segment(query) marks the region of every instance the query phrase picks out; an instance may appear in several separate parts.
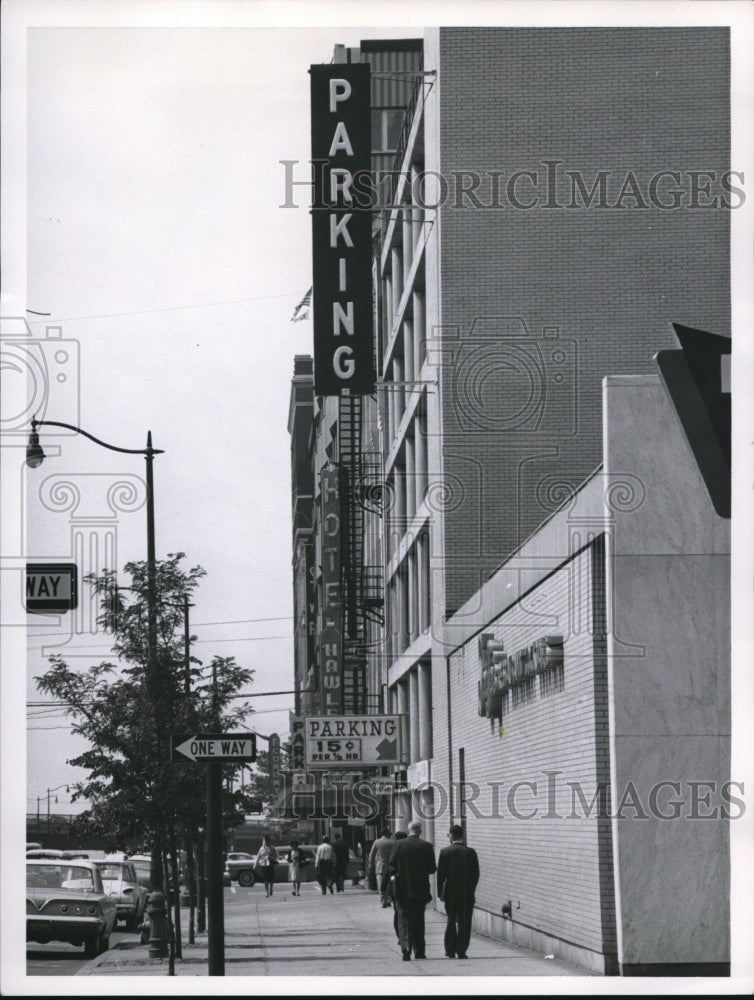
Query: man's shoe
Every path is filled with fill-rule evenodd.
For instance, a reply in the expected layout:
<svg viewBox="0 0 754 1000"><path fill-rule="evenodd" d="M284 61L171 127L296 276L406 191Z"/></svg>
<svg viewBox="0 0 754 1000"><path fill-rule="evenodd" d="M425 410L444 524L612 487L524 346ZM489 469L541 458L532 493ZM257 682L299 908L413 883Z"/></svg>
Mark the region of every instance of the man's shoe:
<svg viewBox="0 0 754 1000"><path fill-rule="evenodd" d="M406 950L405 949L402 953L403 962L404 961L409 961L411 960L411 956L410 951Z"/></svg>
<svg viewBox="0 0 754 1000"><path fill-rule="evenodd" d="M423 953L419 954L415 953L414 957L417 959L426 959L426 955Z"/></svg>
<svg viewBox="0 0 754 1000"><path fill-rule="evenodd" d="M450 952L445 952L446 957L451 958L451 959L455 957L454 953Z"/></svg>
<svg viewBox="0 0 754 1000"><path fill-rule="evenodd" d="M467 959L467 955L465 954L460 954L456 957L458 957L458 959Z"/></svg>

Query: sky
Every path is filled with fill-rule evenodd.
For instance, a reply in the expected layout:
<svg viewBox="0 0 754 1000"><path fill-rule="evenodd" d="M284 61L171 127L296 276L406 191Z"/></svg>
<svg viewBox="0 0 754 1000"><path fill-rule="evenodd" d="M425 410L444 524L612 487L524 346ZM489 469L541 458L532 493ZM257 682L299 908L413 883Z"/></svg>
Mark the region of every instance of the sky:
<svg viewBox="0 0 754 1000"><path fill-rule="evenodd" d="M3 319L27 324L48 366L51 382L33 399L48 419L70 422L112 445L139 450L151 430L155 448L156 556L185 551L185 564L206 569L190 612L195 654L208 664L213 655L231 656L256 672L249 692L291 691L293 679L289 398L294 355L312 353L312 322L291 323L294 308L311 285L311 237L307 187L287 191L284 161L295 161L294 180L306 181L310 139L308 67L331 59L334 43L356 45L366 37L420 37L423 24L460 22L458 5L439 3L287 3L163 0L148 1L4 0L3 13ZM36 680L54 650L83 667L108 658L107 636L77 633L74 616L27 621L18 601L25 558L63 562L78 556L73 535L84 539L83 564L92 567L123 563L147 558L142 457L112 453L79 436L41 435L48 457L40 469L24 471L23 456L31 404L24 402L4 444L2 537L5 644L2 683L6 801L10 778L17 810L3 816L3 832L19 829L23 812L46 811L49 788L52 812L78 812L64 788L84 776L65 762L83 749L61 712L40 708ZM614 16L635 24L668 5L577 4L514 5L491 2L465 6L465 23L508 23L518 18L568 24L586 17L605 24ZM263 736L288 733L292 694L250 698L258 711L248 724ZM727 4L703 4L701 17L730 21ZM29 389L6 379L5 400ZM114 534L116 550L101 550L106 531Z"/></svg>
<svg viewBox="0 0 754 1000"><path fill-rule="evenodd" d="M207 572L190 609L196 656L208 663L213 655L229 655L256 672L250 692L291 691L293 678L289 400L294 355L312 352L312 321L290 322L295 307L311 284L310 224L307 187L286 188L287 179L306 181L309 150L308 65L331 59L334 41L355 44L372 32L333 29L36 27L28 35L27 309L31 333L44 340L50 326L60 327L69 371L78 352L80 375L51 386L45 416L75 424L110 444L143 449L148 429L164 454L154 459L156 556L185 551L185 566L201 565ZM119 477L144 477L142 457L114 455L85 439L43 435L42 443L59 444L62 452L26 474L27 554L38 561L73 559L71 529L103 544L97 517L112 516L105 489ZM66 761L79 745L62 713L34 706L29 715L27 811L47 807L47 790L75 779ZM34 622L30 632L27 699L39 703L35 680L53 650L84 666L107 656L107 635L77 634L73 615L50 627ZM145 511L117 512L117 564L146 557ZM257 717L248 723L263 735L288 733L293 696L254 698ZM43 484L72 477L83 498L75 511L57 509ZM51 811L80 810L62 789ZM89 570L109 564L109 552L84 558ZM55 356L48 353L49 369L58 372ZM290 175L280 160L295 161Z"/></svg>

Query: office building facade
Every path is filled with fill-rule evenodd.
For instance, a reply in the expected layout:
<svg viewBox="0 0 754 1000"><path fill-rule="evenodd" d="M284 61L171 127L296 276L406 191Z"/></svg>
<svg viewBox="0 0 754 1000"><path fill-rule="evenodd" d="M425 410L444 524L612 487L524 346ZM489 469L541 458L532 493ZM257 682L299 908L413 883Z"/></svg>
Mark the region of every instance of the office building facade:
<svg viewBox="0 0 754 1000"><path fill-rule="evenodd" d="M343 711L392 712L405 718L405 764L386 810L400 826L416 815L439 848L451 821L462 820L485 873L474 916L478 929L560 954L600 972L723 971L727 963L728 821L735 812L728 786L729 692L727 559L729 510L716 485L729 474L724 393L729 332L729 213L741 203L740 178L730 172L729 54L727 29L572 28L568 29L441 28L427 31L399 75L410 82L393 162L374 213L373 299L376 384L374 394L314 399L314 483L328 460L342 465L359 409L357 453L371 463L345 479L340 501L361 508L358 548L341 546L342 572L375 581L360 630L344 637L343 678L351 667L364 697ZM670 819L669 790L698 797L699 782L715 780L715 823ZM705 413L721 455L699 459L687 411ZM689 391L680 399L655 356L683 359ZM695 580L700 571L715 579L716 606L699 632L706 605ZM699 346L718 374L712 390L698 379ZM690 913L704 912L704 943ZM710 894L699 865L716 883Z"/></svg>

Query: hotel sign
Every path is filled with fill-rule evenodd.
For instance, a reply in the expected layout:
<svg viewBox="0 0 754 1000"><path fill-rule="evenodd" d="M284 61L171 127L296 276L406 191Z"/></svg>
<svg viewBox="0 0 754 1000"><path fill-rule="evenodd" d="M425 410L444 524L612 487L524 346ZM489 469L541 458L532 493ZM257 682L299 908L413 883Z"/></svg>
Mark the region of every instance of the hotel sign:
<svg viewBox="0 0 754 1000"><path fill-rule="evenodd" d="M504 695L511 689L538 676L562 667L564 662L563 635L545 635L530 645L509 654L505 652L503 642L496 639L493 633L483 633L479 639L479 652L481 663L481 676L478 686L478 715L492 719L502 718Z"/></svg>
<svg viewBox="0 0 754 1000"><path fill-rule="evenodd" d="M313 267L314 386L318 395L363 394L373 393L375 381L373 335L371 270L372 218L370 186L364 183L371 171L371 117L370 66L366 64L315 65L310 68L312 157L314 172L314 190L312 211Z"/></svg>
<svg viewBox="0 0 754 1000"><path fill-rule="evenodd" d="M321 471L321 554L322 616L319 641L320 707L327 714L340 714L343 709L343 671L341 546L340 470L336 468L326 468Z"/></svg>

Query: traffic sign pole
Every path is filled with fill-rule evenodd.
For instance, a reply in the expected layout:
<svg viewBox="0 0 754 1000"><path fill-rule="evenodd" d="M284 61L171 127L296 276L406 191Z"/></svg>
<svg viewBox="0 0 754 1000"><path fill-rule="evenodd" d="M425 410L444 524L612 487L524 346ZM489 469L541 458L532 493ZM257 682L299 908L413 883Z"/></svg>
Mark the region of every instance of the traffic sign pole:
<svg viewBox="0 0 754 1000"><path fill-rule="evenodd" d="M224 921L223 898L222 817L222 764L208 761L206 775L207 805L207 870L208 890L207 894L208 910L208 975L213 976L224 976Z"/></svg>
<svg viewBox="0 0 754 1000"><path fill-rule="evenodd" d="M208 972L209 976L225 976L224 950L223 849L222 778L222 767L225 762L240 765L256 759L256 733L235 733L170 734L171 761L178 763L192 762L206 765L207 892Z"/></svg>

